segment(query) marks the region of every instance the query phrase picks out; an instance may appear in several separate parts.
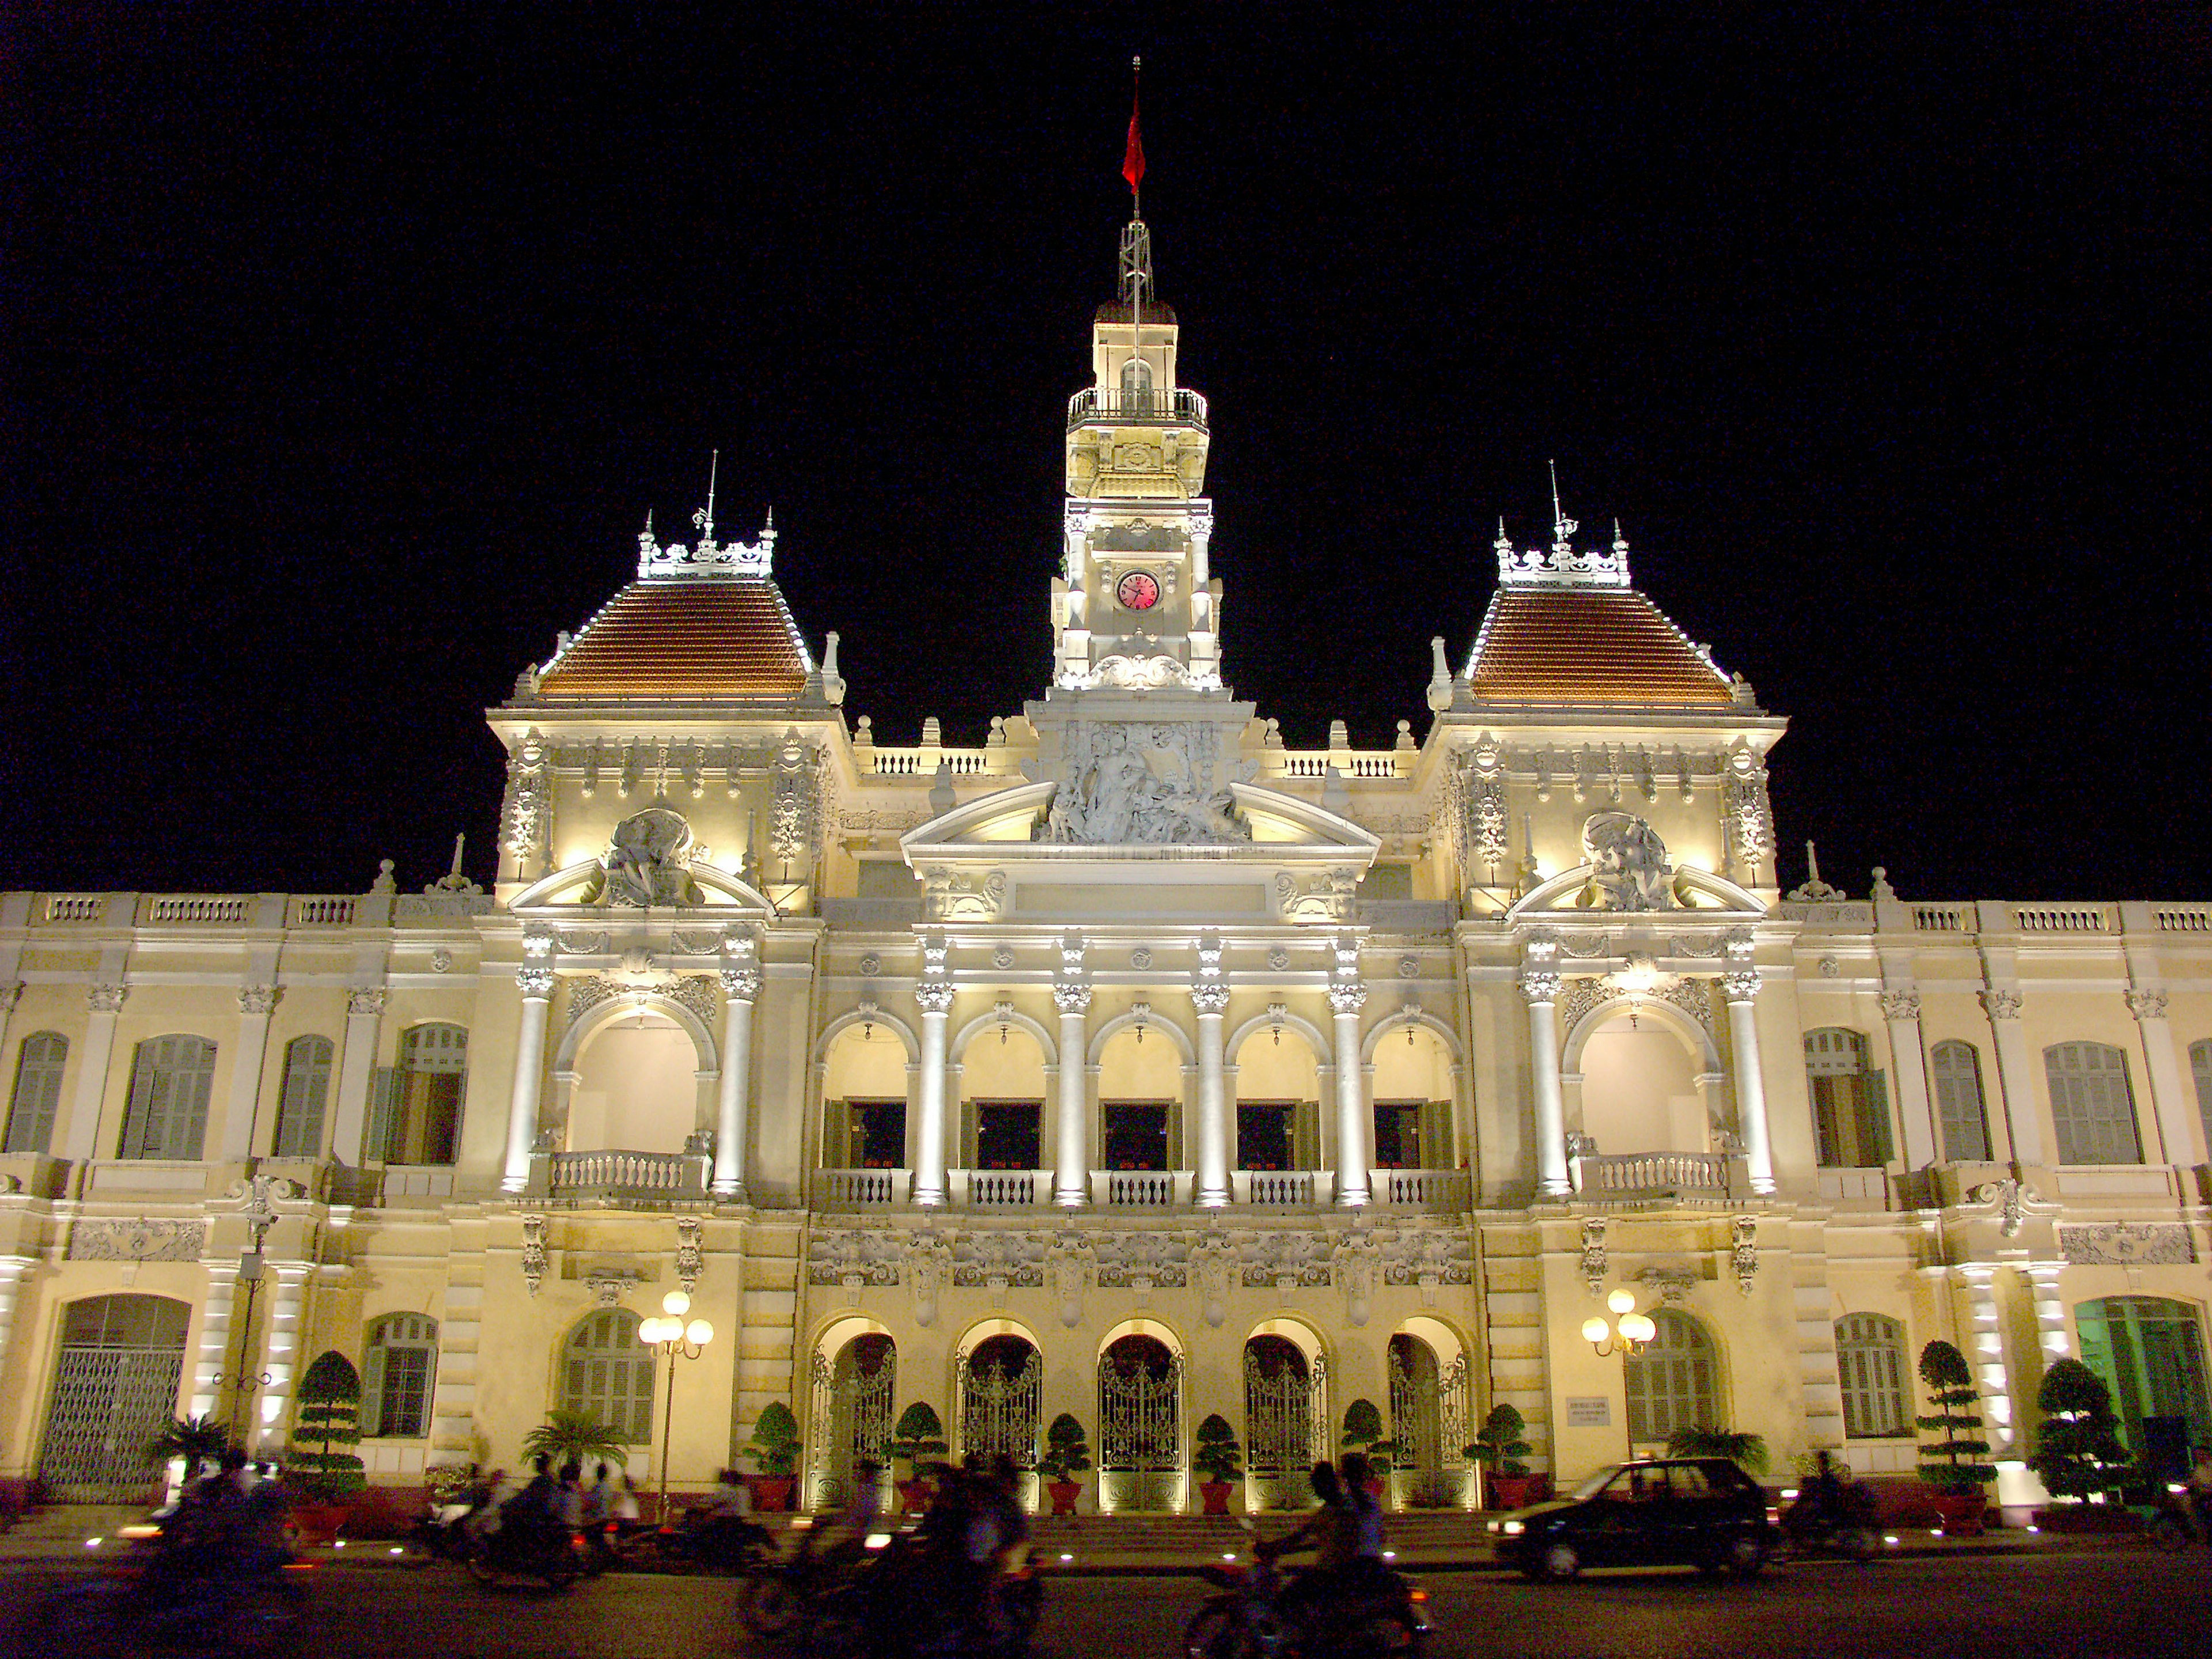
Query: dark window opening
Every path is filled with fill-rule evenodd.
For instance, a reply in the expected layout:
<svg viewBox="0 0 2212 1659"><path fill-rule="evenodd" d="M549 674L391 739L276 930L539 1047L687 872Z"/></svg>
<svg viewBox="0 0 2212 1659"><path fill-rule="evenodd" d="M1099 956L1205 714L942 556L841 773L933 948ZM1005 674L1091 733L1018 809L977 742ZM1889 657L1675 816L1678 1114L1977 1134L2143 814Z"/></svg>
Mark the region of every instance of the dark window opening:
<svg viewBox="0 0 2212 1659"><path fill-rule="evenodd" d="M857 1101L850 1103L850 1143L856 1166L872 1169L901 1168L905 1153L905 1101Z"/></svg>
<svg viewBox="0 0 2212 1659"><path fill-rule="evenodd" d="M1379 1168L1421 1168L1421 1121L1425 1102L1377 1102L1375 1106L1375 1165Z"/></svg>
<svg viewBox="0 0 2212 1659"><path fill-rule="evenodd" d="M1239 1167L1246 1170L1279 1171L1292 1170L1292 1103L1285 1102L1240 1103L1237 1108L1237 1143Z"/></svg>
<svg viewBox="0 0 2212 1659"><path fill-rule="evenodd" d="M975 1168L997 1170L1029 1170L1039 1168L1041 1158L1041 1102L977 1102Z"/></svg>
<svg viewBox="0 0 2212 1659"><path fill-rule="evenodd" d="M1111 1170L1167 1171L1168 1168L1168 1107L1161 1103L1107 1103L1103 1109L1105 1164Z"/></svg>

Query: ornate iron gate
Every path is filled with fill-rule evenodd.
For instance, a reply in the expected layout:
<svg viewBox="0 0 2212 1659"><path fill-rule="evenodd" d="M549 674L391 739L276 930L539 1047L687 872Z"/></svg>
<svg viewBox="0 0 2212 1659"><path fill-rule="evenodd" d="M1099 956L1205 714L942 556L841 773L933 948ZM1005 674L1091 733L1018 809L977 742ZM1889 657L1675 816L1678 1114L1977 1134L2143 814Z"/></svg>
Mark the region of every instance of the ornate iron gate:
<svg viewBox="0 0 2212 1659"><path fill-rule="evenodd" d="M812 1364L814 1442L812 1504L817 1508L841 1507L851 1498L854 1468L864 1460L878 1465L879 1486L888 1493L896 1362L896 1349L886 1341L883 1359L872 1372L863 1370L857 1363L856 1340L842 1348L833 1364L817 1352Z"/></svg>
<svg viewBox="0 0 2212 1659"><path fill-rule="evenodd" d="M1182 1364L1180 1355L1170 1355L1163 1375L1155 1376L1149 1366L1140 1364L1124 1373L1109 1352L1099 1361L1100 1481L1103 1506L1112 1511L1176 1511L1182 1498L1181 1411Z"/></svg>
<svg viewBox="0 0 2212 1659"><path fill-rule="evenodd" d="M1031 1346L1018 1370L1010 1371L987 1356L979 1368L976 1355L964 1352L956 1358L956 1375L960 1384L958 1452L991 1458L1004 1453L1024 1472L1019 1494L1026 1507L1034 1507L1033 1472L1038 1454L1042 1375L1041 1355Z"/></svg>
<svg viewBox="0 0 2212 1659"><path fill-rule="evenodd" d="M1469 1370L1464 1354L1439 1372L1433 1350L1419 1338L1406 1336L1392 1341L1388 1354L1393 1438L1398 1448L1393 1478L1401 1503L1415 1507L1456 1507L1466 1502L1468 1472L1463 1449L1469 1438Z"/></svg>
<svg viewBox="0 0 2212 1659"><path fill-rule="evenodd" d="M57 1499L64 1502L125 1502L143 1498L158 1477L158 1466L147 1452L149 1443L175 1417L190 1310L185 1304L152 1296L116 1295L88 1299L68 1310L39 1471Z"/></svg>
<svg viewBox="0 0 2212 1659"><path fill-rule="evenodd" d="M1328 1458L1325 1360L1318 1356L1296 1368L1285 1362L1272 1378L1264 1374L1258 1356L1248 1344L1243 1354L1248 1468L1259 1506L1264 1509L1303 1509L1311 1502L1310 1470L1314 1462Z"/></svg>

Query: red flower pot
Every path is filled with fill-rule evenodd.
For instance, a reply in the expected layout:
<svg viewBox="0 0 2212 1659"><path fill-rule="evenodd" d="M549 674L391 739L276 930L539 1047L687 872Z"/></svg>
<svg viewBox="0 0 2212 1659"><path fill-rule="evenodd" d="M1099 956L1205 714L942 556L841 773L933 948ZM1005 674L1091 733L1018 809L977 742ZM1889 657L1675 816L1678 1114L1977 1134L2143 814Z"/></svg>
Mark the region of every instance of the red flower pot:
<svg viewBox="0 0 2212 1659"><path fill-rule="evenodd" d="M749 1478L755 1508L757 1511L781 1513L789 1510L796 1476L784 1475L754 1474Z"/></svg>
<svg viewBox="0 0 2212 1659"><path fill-rule="evenodd" d="M1986 1500L1982 1493L1937 1493L1929 1499L1930 1505L1938 1516L1947 1535L1980 1536L1984 1532Z"/></svg>
<svg viewBox="0 0 2212 1659"><path fill-rule="evenodd" d="M1073 1481L1048 1482L1046 1488L1051 1503L1051 1513L1054 1516L1073 1516L1081 1491L1080 1484Z"/></svg>
<svg viewBox="0 0 2212 1659"><path fill-rule="evenodd" d="M1231 1483L1224 1481L1200 1481L1199 1490L1202 1503L1202 1513L1208 1516L1224 1516L1228 1513L1227 1504L1232 1487Z"/></svg>
<svg viewBox="0 0 2212 1659"><path fill-rule="evenodd" d="M289 1515L296 1543L309 1547L326 1547L331 1544L349 1517L350 1507L344 1504L311 1500L293 1504Z"/></svg>
<svg viewBox="0 0 2212 1659"><path fill-rule="evenodd" d="M1513 1475L1491 1474L1486 1480L1488 1507L1494 1510L1510 1510L1525 1507L1532 1501L1534 1491L1540 1477L1533 1474Z"/></svg>

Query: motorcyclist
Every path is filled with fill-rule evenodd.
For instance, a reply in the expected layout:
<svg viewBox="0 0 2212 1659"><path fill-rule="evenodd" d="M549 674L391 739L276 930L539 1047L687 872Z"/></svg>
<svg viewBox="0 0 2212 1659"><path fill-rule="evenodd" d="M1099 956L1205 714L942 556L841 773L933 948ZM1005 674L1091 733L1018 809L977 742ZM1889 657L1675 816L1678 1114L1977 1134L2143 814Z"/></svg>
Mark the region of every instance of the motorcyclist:
<svg viewBox="0 0 2212 1659"><path fill-rule="evenodd" d="M2212 1445L2199 1444L2192 1448L2192 1465L2182 1493L2183 1506L2197 1541L2203 1544L2212 1534Z"/></svg>
<svg viewBox="0 0 2212 1659"><path fill-rule="evenodd" d="M771 1542L768 1530L751 1521L751 1494L740 1473L733 1468L720 1471L716 1499L709 1509L703 1523L702 1557L716 1566L733 1566L742 1562L750 1552Z"/></svg>
<svg viewBox="0 0 2212 1659"><path fill-rule="evenodd" d="M1348 1452L1340 1462L1340 1475L1350 1519L1349 1555L1342 1576L1348 1589L1357 1592L1365 1582L1378 1578L1386 1571L1383 1564L1385 1541L1382 1508L1373 1488L1376 1479L1370 1460L1364 1453Z"/></svg>
<svg viewBox="0 0 2212 1659"><path fill-rule="evenodd" d="M1358 1525L1336 1468L1325 1462L1316 1462L1309 1478L1320 1506L1311 1519L1293 1532L1261 1547L1267 1559L1309 1547L1316 1551L1313 1565L1291 1583L1278 1600L1277 1607L1286 1620L1301 1622L1335 1591L1352 1560Z"/></svg>
<svg viewBox="0 0 2212 1659"><path fill-rule="evenodd" d="M1845 1515L1844 1486L1832 1453L1824 1448L1816 1452L1814 1471L1807 1480L1784 1520L1792 1538L1801 1539L1841 1523Z"/></svg>
<svg viewBox="0 0 2212 1659"><path fill-rule="evenodd" d="M549 1455L541 1452L532 1459L533 1477L515 1494L500 1504L501 1532L507 1551L518 1556L542 1554L550 1551L559 1524L559 1496Z"/></svg>

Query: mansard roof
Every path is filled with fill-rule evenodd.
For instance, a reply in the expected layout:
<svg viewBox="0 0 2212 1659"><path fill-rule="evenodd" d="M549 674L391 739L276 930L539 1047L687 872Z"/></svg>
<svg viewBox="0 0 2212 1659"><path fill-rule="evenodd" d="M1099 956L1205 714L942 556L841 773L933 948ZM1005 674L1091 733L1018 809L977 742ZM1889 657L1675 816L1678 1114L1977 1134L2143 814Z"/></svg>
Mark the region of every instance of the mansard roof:
<svg viewBox="0 0 2212 1659"><path fill-rule="evenodd" d="M638 580L623 588L558 655L540 676L537 696L544 702L641 700L792 702L800 698L812 665L804 641L775 580L764 574L705 580Z"/></svg>
<svg viewBox="0 0 2212 1659"><path fill-rule="evenodd" d="M1644 594L1631 587L1503 586L1493 594L1465 676L1476 702L1725 708L1735 702L1732 684Z"/></svg>

